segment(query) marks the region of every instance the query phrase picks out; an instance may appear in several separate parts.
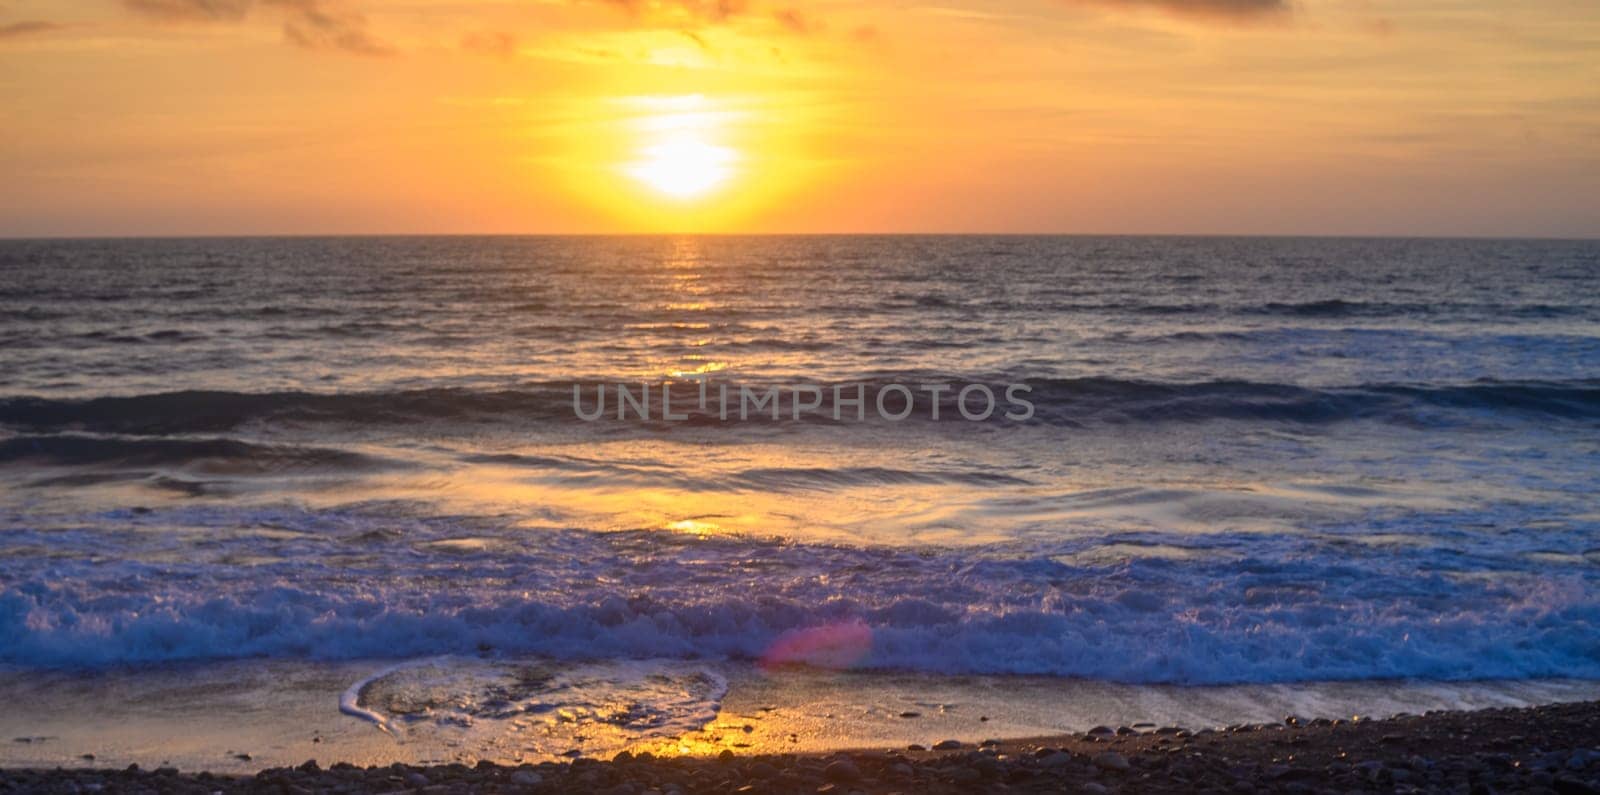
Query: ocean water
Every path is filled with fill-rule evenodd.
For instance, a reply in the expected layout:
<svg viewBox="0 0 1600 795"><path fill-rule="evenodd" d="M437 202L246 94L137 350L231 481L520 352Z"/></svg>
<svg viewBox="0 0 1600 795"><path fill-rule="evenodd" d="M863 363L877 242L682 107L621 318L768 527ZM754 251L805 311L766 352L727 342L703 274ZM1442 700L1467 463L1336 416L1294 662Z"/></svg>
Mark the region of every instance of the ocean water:
<svg viewBox="0 0 1600 795"><path fill-rule="evenodd" d="M777 669L796 661L859 672L1062 677L1140 685L1220 685L1405 679L1429 682L1600 678L1600 242L1014 237L447 238L0 241L0 664L26 672L247 660L402 661L351 704L391 703L429 666L467 658L486 670L468 689L535 692L574 670L628 671L602 679L662 713L609 715L609 725L674 725L727 687L697 663ZM712 386L820 385L828 399L814 412L737 421L688 404L688 420L615 418L615 386L674 382L674 399L692 405L697 374ZM923 385L991 385L1001 405L987 421L965 421L947 391L937 422ZM907 384L919 402L902 422L877 417L870 398L887 384ZM833 420L831 388L866 394L866 419ZM1005 419L1004 387L1017 383L1034 408L1029 419ZM592 423L574 413L574 384L586 408L610 384L611 411ZM671 674L638 674L643 659Z"/></svg>

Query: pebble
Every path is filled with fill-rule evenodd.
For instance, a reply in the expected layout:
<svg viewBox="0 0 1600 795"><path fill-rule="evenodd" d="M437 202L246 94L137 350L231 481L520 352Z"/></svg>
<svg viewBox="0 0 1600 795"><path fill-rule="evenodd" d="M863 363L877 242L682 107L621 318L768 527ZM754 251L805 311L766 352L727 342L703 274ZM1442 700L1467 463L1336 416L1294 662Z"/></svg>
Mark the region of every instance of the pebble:
<svg viewBox="0 0 1600 795"><path fill-rule="evenodd" d="M1093 764L1100 769L1118 771L1128 771L1131 766L1127 758L1119 753L1107 751L1094 756L1092 760Z"/></svg>
<svg viewBox="0 0 1600 795"><path fill-rule="evenodd" d="M824 777L829 781L837 783L853 783L861 778L860 770L854 763L848 760L839 760L829 763L824 770Z"/></svg>
<svg viewBox="0 0 1600 795"><path fill-rule="evenodd" d="M77 793L91 792L249 795L418 791L443 795L539 790L627 795L699 795L703 793L925 793L939 795L992 792L1159 792L1339 794L1359 792L1460 793L1542 792L1546 795L1597 795L1600 791L1600 751L1592 747L1600 733L1600 702L1464 713L1439 713L1399 720L1375 720L1337 727L1304 721L1292 731L1274 723L1283 733L1208 734L1187 743L1175 742L1171 733L1092 744L1081 736L1062 737L1046 746L984 742L982 750L908 757L898 752L811 755L770 753L740 757L714 749L715 755L656 757L618 753L612 762L591 758L505 768L486 762L420 768L399 764L364 769L340 762L325 769L313 761L243 777L181 773L165 765L159 770L0 770L0 792ZM1382 740L1396 733L1405 740L1399 745ZM1114 743L1117 751L1094 752Z"/></svg>
<svg viewBox="0 0 1600 795"><path fill-rule="evenodd" d="M1064 767L1073 763L1075 759L1073 755L1067 752L1062 751L1058 751L1039 759L1039 763L1042 767L1049 768L1057 768Z"/></svg>
<svg viewBox="0 0 1600 795"><path fill-rule="evenodd" d="M967 784L975 782L981 778L982 774L976 769L969 767L958 767L951 771L947 776L949 780L959 784Z"/></svg>

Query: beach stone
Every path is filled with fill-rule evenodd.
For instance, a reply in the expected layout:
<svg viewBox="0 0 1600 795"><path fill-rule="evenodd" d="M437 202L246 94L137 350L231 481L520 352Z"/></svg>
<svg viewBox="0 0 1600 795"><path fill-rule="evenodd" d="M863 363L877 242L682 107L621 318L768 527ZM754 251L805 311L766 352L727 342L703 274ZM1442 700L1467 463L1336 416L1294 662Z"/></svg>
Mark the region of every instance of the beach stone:
<svg viewBox="0 0 1600 795"><path fill-rule="evenodd" d="M934 751L956 750L964 747L964 744L957 740L952 739L939 742L932 747Z"/></svg>
<svg viewBox="0 0 1600 795"><path fill-rule="evenodd" d="M1060 768L1073 764L1074 760L1074 756L1070 753L1063 751L1058 751L1040 759L1039 764L1046 768Z"/></svg>
<svg viewBox="0 0 1600 795"><path fill-rule="evenodd" d="M1092 763L1100 769L1118 771L1128 771L1131 766L1127 758L1116 752L1107 751L1093 756Z"/></svg>
<svg viewBox="0 0 1600 795"><path fill-rule="evenodd" d="M948 777L952 782L960 784L969 784L977 781L983 776L979 771L970 767L958 767L948 773Z"/></svg>
<svg viewBox="0 0 1600 795"><path fill-rule="evenodd" d="M860 769L852 762L848 760L837 760L827 765L824 771L824 777L829 781L837 783L851 783L861 779Z"/></svg>
<svg viewBox="0 0 1600 795"><path fill-rule="evenodd" d="M1087 782L1081 785L1081 791L1095 795L1107 795L1110 791L1107 787L1097 782Z"/></svg>
<svg viewBox="0 0 1600 795"><path fill-rule="evenodd" d="M1356 764L1355 767L1368 781L1375 782L1379 781L1382 776L1386 772L1386 768L1383 762L1375 760L1367 760Z"/></svg>
<svg viewBox="0 0 1600 795"><path fill-rule="evenodd" d="M519 770L512 773L509 779L511 783L521 786L537 786L543 782L543 776L531 770Z"/></svg>
<svg viewBox="0 0 1600 795"><path fill-rule="evenodd" d="M417 772L412 772L407 774L404 778L405 783L412 788L423 788L429 786L431 782L425 775Z"/></svg>

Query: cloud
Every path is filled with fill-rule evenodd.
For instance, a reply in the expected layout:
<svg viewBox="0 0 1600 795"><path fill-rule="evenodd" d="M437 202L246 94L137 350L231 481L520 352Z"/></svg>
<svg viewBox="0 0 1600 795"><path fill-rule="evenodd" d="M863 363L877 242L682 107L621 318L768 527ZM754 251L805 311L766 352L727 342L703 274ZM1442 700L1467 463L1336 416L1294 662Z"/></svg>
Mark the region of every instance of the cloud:
<svg viewBox="0 0 1600 795"><path fill-rule="evenodd" d="M821 22L794 8L785 8L774 12L774 17L780 25L790 32L797 34L804 35L820 32L823 27Z"/></svg>
<svg viewBox="0 0 1600 795"><path fill-rule="evenodd" d="M511 58L517 54L517 40L514 34L501 31L470 32L462 38L460 45L463 50L470 53L501 58Z"/></svg>
<svg viewBox="0 0 1600 795"><path fill-rule="evenodd" d="M393 54L394 50L386 44L376 39L367 31L365 17L357 12L331 9L323 0L262 0L263 5L281 7L287 14L283 29L286 40L303 48L317 50L337 50L360 55L380 56Z"/></svg>
<svg viewBox="0 0 1600 795"><path fill-rule="evenodd" d="M1152 9L1175 15L1214 21L1237 22L1261 21L1277 17L1287 13L1290 7L1290 0L1064 0L1069 3L1115 9Z"/></svg>
<svg viewBox="0 0 1600 795"><path fill-rule="evenodd" d="M334 5L338 0L260 0L259 5L280 11L284 16L283 31L285 40L299 47L315 50L336 50L359 55L390 55L394 50L368 32L364 14ZM255 4L252 0L122 0L125 6L136 13L163 21L188 22L236 22L247 18Z"/></svg>
<svg viewBox="0 0 1600 795"><path fill-rule="evenodd" d="M602 4L618 8L638 20L651 23L680 24L684 22L707 24L717 24L724 23L746 12L749 8L747 0L593 0Z"/></svg>
<svg viewBox="0 0 1600 795"><path fill-rule="evenodd" d="M0 26L0 39L7 39L43 33L61 29L66 26L57 23L39 20L27 20Z"/></svg>
<svg viewBox="0 0 1600 795"><path fill-rule="evenodd" d="M134 12L166 21L237 21L243 19L250 10L251 0L124 0L124 5Z"/></svg>

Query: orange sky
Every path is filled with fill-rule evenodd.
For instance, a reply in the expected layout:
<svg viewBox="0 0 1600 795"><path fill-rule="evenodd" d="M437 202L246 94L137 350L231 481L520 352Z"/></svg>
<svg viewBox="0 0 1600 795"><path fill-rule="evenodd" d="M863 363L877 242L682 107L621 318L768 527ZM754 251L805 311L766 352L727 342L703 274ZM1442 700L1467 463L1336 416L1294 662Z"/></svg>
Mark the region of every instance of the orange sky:
<svg viewBox="0 0 1600 795"><path fill-rule="evenodd" d="M0 0L0 235L625 232L629 231L1214 233L1600 236L1600 7L1591 0L985 0L766 2L759 0Z"/></svg>

